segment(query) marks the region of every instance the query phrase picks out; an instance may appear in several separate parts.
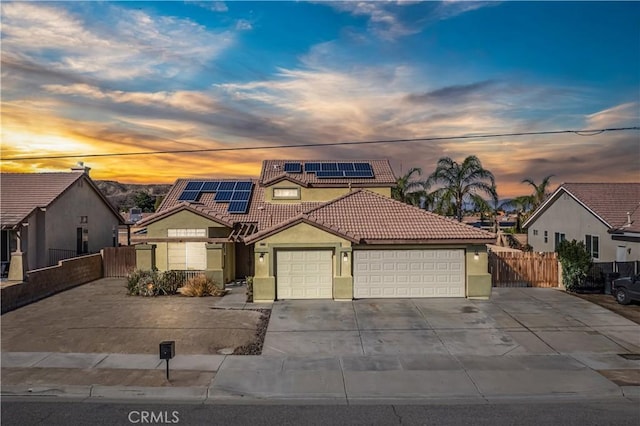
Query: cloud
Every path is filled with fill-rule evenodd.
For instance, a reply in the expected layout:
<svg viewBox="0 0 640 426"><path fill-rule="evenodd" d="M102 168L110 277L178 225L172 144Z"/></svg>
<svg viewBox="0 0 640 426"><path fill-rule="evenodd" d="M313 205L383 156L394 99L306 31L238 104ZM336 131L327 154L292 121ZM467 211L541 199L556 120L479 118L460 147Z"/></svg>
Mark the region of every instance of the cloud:
<svg viewBox="0 0 640 426"><path fill-rule="evenodd" d="M253 28L252 24L248 21L243 19L239 19L236 23L236 30L243 31L251 30Z"/></svg>
<svg viewBox="0 0 640 426"><path fill-rule="evenodd" d="M211 11L216 12L227 12L228 8L225 2L219 1L185 1L184 4L191 4Z"/></svg>
<svg viewBox="0 0 640 426"><path fill-rule="evenodd" d="M3 25L2 29L3 53L34 64L44 64L56 72L90 76L113 81L156 77L169 78L201 67L233 44L233 36L230 32L212 33L202 26L186 19L164 16L156 17L139 10L124 9L111 5L100 9L100 16L84 14L82 18L67 10L47 4L17 2L2 4Z"/></svg>
<svg viewBox="0 0 640 426"><path fill-rule="evenodd" d="M420 94L409 94L406 99L412 103L421 103L439 101L450 103L458 103L466 101L475 96L486 94L487 90L497 85L495 81L482 81L474 83L448 86Z"/></svg>
<svg viewBox="0 0 640 426"><path fill-rule="evenodd" d="M586 123L589 128L606 128L616 126L638 126L640 123L640 103L636 102L631 102L618 105L586 116Z"/></svg>

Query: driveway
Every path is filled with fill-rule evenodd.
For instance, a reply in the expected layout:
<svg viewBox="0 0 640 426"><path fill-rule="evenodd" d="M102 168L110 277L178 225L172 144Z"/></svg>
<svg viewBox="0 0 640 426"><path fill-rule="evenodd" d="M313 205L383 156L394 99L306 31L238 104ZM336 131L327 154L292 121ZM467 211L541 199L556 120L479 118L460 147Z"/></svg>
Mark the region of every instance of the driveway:
<svg viewBox="0 0 640 426"><path fill-rule="evenodd" d="M596 305L554 289L532 288L495 288L489 301L458 299L390 299L358 300L350 302L320 301L284 301L274 303L263 351L264 355L308 356L391 355L417 355L490 356L572 354L573 358L608 359L617 354L640 353L640 325Z"/></svg>

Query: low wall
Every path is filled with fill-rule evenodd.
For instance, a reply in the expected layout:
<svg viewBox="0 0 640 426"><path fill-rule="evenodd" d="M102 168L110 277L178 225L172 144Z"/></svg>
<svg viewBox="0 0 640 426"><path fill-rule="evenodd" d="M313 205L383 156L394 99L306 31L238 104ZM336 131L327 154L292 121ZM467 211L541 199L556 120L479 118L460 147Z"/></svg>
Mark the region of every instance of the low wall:
<svg viewBox="0 0 640 426"><path fill-rule="evenodd" d="M27 281L8 286L0 289L1 312L4 313L54 294L82 284L102 278L103 272L102 255L94 254L60 261L58 265L26 272Z"/></svg>

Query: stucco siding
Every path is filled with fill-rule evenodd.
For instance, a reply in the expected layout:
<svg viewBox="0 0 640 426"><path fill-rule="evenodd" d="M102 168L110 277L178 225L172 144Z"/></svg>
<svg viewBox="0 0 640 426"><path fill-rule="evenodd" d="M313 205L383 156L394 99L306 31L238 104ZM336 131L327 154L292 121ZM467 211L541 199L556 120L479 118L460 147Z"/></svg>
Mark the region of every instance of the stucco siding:
<svg viewBox="0 0 640 426"><path fill-rule="evenodd" d="M599 236L599 257L594 261L605 262L615 261L618 245L632 250L626 260L640 260L639 255L640 243L613 241L606 225L569 195L562 194L552 203L540 215L527 229L529 243L534 251L551 252L555 251L555 232L564 233L567 240L585 241L585 235ZM543 240L547 231L547 242Z"/></svg>
<svg viewBox="0 0 640 426"><path fill-rule="evenodd" d="M168 238L168 229L207 229L211 227L216 228L227 228L228 232L224 235L226 236L231 230L223 225L208 219L189 211L180 211L167 217L150 224L147 227L147 238Z"/></svg>
<svg viewBox="0 0 640 426"><path fill-rule="evenodd" d="M281 203L289 203L312 202L329 201L346 194L351 190L347 187L339 188L307 188L288 181L282 181L265 188L265 201L276 204ZM274 188L290 189L295 188L300 191L300 199L273 199L273 192ZM387 187L373 187L365 189L389 197L391 196L391 189Z"/></svg>

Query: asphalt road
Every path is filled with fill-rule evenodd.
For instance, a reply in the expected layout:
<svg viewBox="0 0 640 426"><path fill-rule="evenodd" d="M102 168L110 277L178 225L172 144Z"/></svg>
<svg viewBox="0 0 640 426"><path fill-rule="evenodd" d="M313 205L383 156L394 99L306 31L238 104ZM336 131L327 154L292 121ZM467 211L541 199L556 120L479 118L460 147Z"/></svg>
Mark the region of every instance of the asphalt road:
<svg viewBox="0 0 640 426"><path fill-rule="evenodd" d="M640 405L637 400L631 401L620 398L607 401L553 402L502 402L493 404L445 403L422 405L380 405L376 404L343 406L323 405L229 405L129 402L88 402L52 401L30 398L3 398L1 406L1 422L3 426L16 425L24 426L44 424L49 425L118 425L149 424L210 425L297 425L485 425L489 426L512 425L524 426L555 425L571 426L608 425L640 425Z"/></svg>

